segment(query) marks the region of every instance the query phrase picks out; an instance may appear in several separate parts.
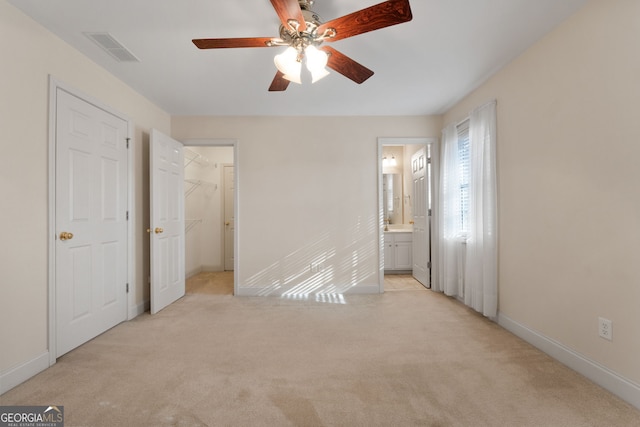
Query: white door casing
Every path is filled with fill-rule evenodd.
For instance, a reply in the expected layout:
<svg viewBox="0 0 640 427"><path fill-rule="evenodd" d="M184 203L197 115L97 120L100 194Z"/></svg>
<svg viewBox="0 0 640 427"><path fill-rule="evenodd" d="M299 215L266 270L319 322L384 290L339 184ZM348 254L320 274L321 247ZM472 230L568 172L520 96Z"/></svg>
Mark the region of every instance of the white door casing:
<svg viewBox="0 0 640 427"><path fill-rule="evenodd" d="M426 147L423 147L412 156L410 165L412 173L413 197L414 197L413 210L413 277L425 286L430 287L430 276L428 263L430 258L429 249L429 229L428 200L429 182L427 173L429 160Z"/></svg>
<svg viewBox="0 0 640 427"><path fill-rule="evenodd" d="M54 294L52 323L50 334L53 341L51 363L58 357L121 322L127 319L128 253L129 242L127 218L128 214L129 169L127 144L128 121L88 102L53 84L55 97L55 128L54 191L53 258L55 267L52 273Z"/></svg>
<svg viewBox="0 0 640 427"><path fill-rule="evenodd" d="M224 271L234 271L234 246L235 224L234 202L235 198L235 188L234 165L226 165L223 167L224 173L223 183L224 185L224 266Z"/></svg>
<svg viewBox="0 0 640 427"><path fill-rule="evenodd" d="M182 144L152 128L150 139L150 259L151 266L150 305L152 315L156 313L183 296L185 292L185 229L184 206L184 156Z"/></svg>
<svg viewBox="0 0 640 427"><path fill-rule="evenodd" d="M238 295L238 282L240 267L238 238L239 228L239 186L238 186L240 171L239 158L238 153L239 141L235 139L186 139L181 142L186 146L203 147L232 147L233 151L233 167L234 171L233 178L233 188L234 188L232 205L234 214L234 228L230 240L233 244L233 252L234 288L234 294ZM224 268L224 255L221 263ZM224 192L221 192L222 196L224 198ZM220 242L223 246L225 242ZM224 254L224 246L222 249Z"/></svg>

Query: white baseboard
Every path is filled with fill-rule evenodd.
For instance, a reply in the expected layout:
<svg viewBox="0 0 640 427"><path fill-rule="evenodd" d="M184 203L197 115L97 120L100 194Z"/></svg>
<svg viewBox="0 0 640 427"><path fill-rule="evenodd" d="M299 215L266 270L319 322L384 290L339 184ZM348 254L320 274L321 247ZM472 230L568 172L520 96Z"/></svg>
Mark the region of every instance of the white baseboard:
<svg viewBox="0 0 640 427"><path fill-rule="evenodd" d="M202 268L202 272L223 272L224 270L223 266L221 265L204 265L200 268Z"/></svg>
<svg viewBox="0 0 640 427"><path fill-rule="evenodd" d="M4 372L0 373L0 395L1 395L20 384L48 368L49 368L49 352L47 351L29 361L8 370Z"/></svg>
<svg viewBox="0 0 640 427"><path fill-rule="evenodd" d="M199 274L203 271L202 266L199 266L186 272L186 279L188 279L194 276Z"/></svg>
<svg viewBox="0 0 640 427"><path fill-rule="evenodd" d="M498 318L498 324L555 359L583 375L595 383L608 390L640 410L640 385L620 375L606 367L584 356L560 343L537 332L499 313Z"/></svg>
<svg viewBox="0 0 640 427"><path fill-rule="evenodd" d="M146 300L141 303L135 306L129 308L129 315L128 320L131 320L145 312L150 310L150 300Z"/></svg>
<svg viewBox="0 0 640 427"><path fill-rule="evenodd" d="M248 297L255 296L262 296L266 295L268 296L273 295L266 292L265 288L257 288L249 287L251 288L244 287L240 287L234 294L234 296L246 296L244 297L250 296ZM279 294L273 294L277 296Z"/></svg>
<svg viewBox="0 0 640 427"><path fill-rule="evenodd" d="M33 359L10 369L4 372L0 372L0 395L4 393L41 372L50 367L49 351L47 351ZM137 305L129 308L129 316L128 321L150 309L150 301L147 300Z"/></svg>

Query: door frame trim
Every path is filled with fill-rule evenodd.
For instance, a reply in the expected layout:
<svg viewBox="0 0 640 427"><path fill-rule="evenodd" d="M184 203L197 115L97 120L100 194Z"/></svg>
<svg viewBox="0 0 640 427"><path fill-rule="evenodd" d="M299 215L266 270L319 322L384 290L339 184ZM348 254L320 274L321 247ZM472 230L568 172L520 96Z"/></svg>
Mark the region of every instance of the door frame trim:
<svg viewBox="0 0 640 427"><path fill-rule="evenodd" d="M429 145L433 146L437 145L438 139L431 137L379 137L377 147L377 159L378 171L377 175L378 187L378 237L379 283L379 292L384 294L384 219L383 190L383 171L382 166L383 146L394 146L417 145L421 145L425 147ZM432 200L435 205L435 199ZM438 159L434 159L436 163Z"/></svg>
<svg viewBox="0 0 640 427"><path fill-rule="evenodd" d="M233 163L228 164L234 166L234 214L235 218L234 235L234 295L238 295L240 270L239 245L240 212L239 209L240 187L239 188L240 165L238 151L239 153L239 140L235 138L202 138L198 139L178 139L185 147L191 146L208 147L233 147Z"/></svg>
<svg viewBox="0 0 640 427"><path fill-rule="evenodd" d="M221 163L221 168L220 172L222 176L220 180L222 184L222 189L221 194L222 204L221 226L223 230L225 229L225 221L224 212L226 205L226 200L224 195L225 191L226 179L224 173L224 167L233 167L234 178L233 182L234 188L234 201L233 199L234 209L236 206L235 199L236 187L235 172L236 166L234 157L234 163ZM225 246L226 242L226 237L223 238L221 244L221 252L223 256L222 262L223 270L225 270L226 264L226 250ZM235 210L234 211L234 270L235 268L235 215ZM226 232L223 231L222 235L224 236ZM235 269L234 271L234 279L235 277Z"/></svg>
<svg viewBox="0 0 640 427"><path fill-rule="evenodd" d="M127 123L127 138L133 144L133 122L125 115L102 102L49 75L48 163L48 231L47 235L48 257L47 287L48 291L48 350L49 366L55 365L57 357L56 340L57 336L56 311L56 249L56 165L56 138L57 96L58 88L78 98L123 120ZM129 213L129 219L127 223L127 281L129 285L129 292L126 299L126 313L125 320L129 320L134 317L130 308L135 306L135 273L133 231L133 225L135 216L134 203L133 147L130 145L127 151L128 172L127 183L127 209Z"/></svg>

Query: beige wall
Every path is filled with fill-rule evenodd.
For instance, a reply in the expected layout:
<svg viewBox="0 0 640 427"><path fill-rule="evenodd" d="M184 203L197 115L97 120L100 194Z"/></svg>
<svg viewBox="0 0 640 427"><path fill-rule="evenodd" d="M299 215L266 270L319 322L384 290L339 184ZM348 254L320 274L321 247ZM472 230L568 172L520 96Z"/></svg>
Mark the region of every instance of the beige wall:
<svg viewBox="0 0 640 427"><path fill-rule="evenodd" d="M636 383L640 383L640 273L637 263L640 252L639 142L640 68L637 39L640 34L640 3L636 0L595 0L497 74L446 114L444 123L457 121L473 108L493 98L498 100L499 256L499 311L511 319L560 343ZM598 338L597 321L599 316L613 320L613 342Z"/></svg>
<svg viewBox="0 0 640 427"><path fill-rule="evenodd" d="M125 113L134 121L136 305L148 300L148 247L144 231L148 209L148 130L153 127L177 138L238 138L241 204L239 208L241 281L249 290L264 290L266 285L279 285L278 294L309 281L308 262L323 258L326 273L357 288L379 283L374 263L377 258L377 137L438 137L443 124L461 119L474 107L494 97L498 100L498 171L500 198L500 312L511 319L580 353L631 380L640 383L640 306L640 273L634 264L640 249L640 200L636 184L640 181L637 107L640 103L640 55L636 55L640 21L640 4L635 0L595 0L449 111L444 117L387 117L245 118L177 117L173 118L4 2L0 1L0 119L3 152L0 158L0 217L5 225L0 259L0 374L47 352L47 200L48 74ZM598 338L596 327L598 315L613 320L613 343Z"/></svg>
<svg viewBox="0 0 640 427"><path fill-rule="evenodd" d="M237 138L238 142L239 211L237 215L239 231L239 269L238 280L243 294L301 294L310 290L329 292L356 292L378 287L378 238L377 159L377 137L438 137L442 122L439 117L301 117L257 118L172 117L172 136L179 140L198 138ZM308 270L311 262L324 262L324 271L314 275ZM332 288L333 284L344 284L342 288Z"/></svg>
<svg viewBox="0 0 640 427"><path fill-rule="evenodd" d="M0 217L5 225L0 255L0 374L18 365L27 363L47 352L47 301L48 224L48 76L51 75L60 81L122 112L134 121L135 215L135 259L138 266L136 277L137 304L143 304L147 272L148 251L145 247L146 237L140 232L146 224L147 175L148 165L144 160L148 151L148 131L152 126L170 134L170 116L4 1L0 1L0 55L3 59L0 68L0 121L2 152L0 156L0 193L1 201Z"/></svg>

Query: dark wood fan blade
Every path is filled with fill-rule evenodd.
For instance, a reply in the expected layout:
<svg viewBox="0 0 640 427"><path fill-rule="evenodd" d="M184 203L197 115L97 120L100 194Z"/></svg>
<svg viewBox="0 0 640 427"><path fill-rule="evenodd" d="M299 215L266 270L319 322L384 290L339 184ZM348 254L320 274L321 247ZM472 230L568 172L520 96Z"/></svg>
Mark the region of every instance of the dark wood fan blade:
<svg viewBox="0 0 640 427"><path fill-rule="evenodd" d="M335 37L326 39L326 41L332 42L379 29L410 21L412 18L412 14L408 0L389 0L384 2L322 24L318 28L318 34L323 34L326 29L331 28L335 29L337 33Z"/></svg>
<svg viewBox="0 0 640 427"><path fill-rule="evenodd" d="M321 49L329 54L327 66L348 78L359 84L361 84L374 74L374 72L329 46L323 46Z"/></svg>
<svg viewBox="0 0 640 427"><path fill-rule="evenodd" d="M192 40L197 47L201 49L237 48L254 47L269 47L268 43L273 39L265 36L261 38L233 38L211 39L196 39Z"/></svg>
<svg viewBox="0 0 640 427"><path fill-rule="evenodd" d="M273 80L271 86L269 87L269 91L285 91L289 85L290 81L284 78L284 74L282 72L278 71L277 71L276 75Z"/></svg>
<svg viewBox="0 0 640 427"><path fill-rule="evenodd" d="M270 0L275 10L278 15L283 26L288 29L288 20L291 19L297 20L299 24L298 31L304 31L306 28L306 23L299 4L298 0Z"/></svg>

